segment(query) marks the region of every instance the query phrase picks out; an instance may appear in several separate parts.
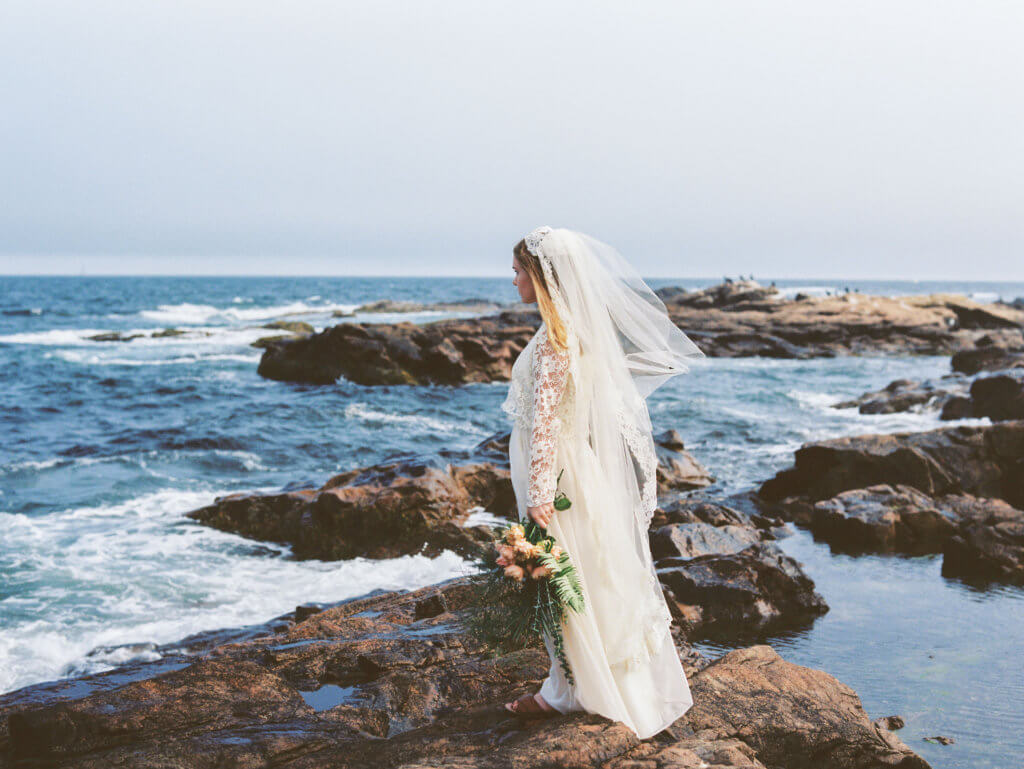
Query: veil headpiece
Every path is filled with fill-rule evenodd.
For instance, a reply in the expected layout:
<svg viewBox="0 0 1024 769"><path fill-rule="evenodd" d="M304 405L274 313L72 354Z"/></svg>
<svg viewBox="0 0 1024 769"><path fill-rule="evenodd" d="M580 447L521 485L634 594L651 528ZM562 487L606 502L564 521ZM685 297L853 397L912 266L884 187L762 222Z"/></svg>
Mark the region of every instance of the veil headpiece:
<svg viewBox="0 0 1024 769"><path fill-rule="evenodd" d="M707 356L671 319L662 300L650 289L633 266L613 247L581 232L542 225L524 237L526 248L539 259L549 293L561 320L582 352L576 374L589 377L583 399L577 394L577 415L593 428L598 417L615 415L618 429L641 470L635 507L638 520L646 527L656 506L656 457L646 398L669 379L690 370L685 360Z"/></svg>

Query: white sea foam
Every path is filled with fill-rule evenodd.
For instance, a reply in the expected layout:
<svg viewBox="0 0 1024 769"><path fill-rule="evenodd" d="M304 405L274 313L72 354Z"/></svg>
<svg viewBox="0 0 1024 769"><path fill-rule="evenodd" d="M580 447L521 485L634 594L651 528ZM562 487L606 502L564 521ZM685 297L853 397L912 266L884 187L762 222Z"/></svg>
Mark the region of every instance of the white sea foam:
<svg viewBox="0 0 1024 769"><path fill-rule="evenodd" d="M193 325L207 323L214 321L252 321L301 315L320 314L330 314L337 310L348 312L352 311L359 305L334 303L314 305L301 301L286 304L242 309L237 307L221 308L211 305L202 305L187 303L168 305L159 305L157 309L140 311L139 316L162 323Z"/></svg>
<svg viewBox="0 0 1024 769"><path fill-rule="evenodd" d="M200 354L181 356L170 358L137 358L111 357L96 353L88 353L72 350L60 350L51 355L70 362L92 365L153 366L191 364L199 362L224 361L233 361L249 363L259 363L261 353L243 354Z"/></svg>
<svg viewBox="0 0 1024 769"><path fill-rule="evenodd" d="M485 432L469 421L461 420L452 420L448 421L427 416L412 414L391 413L373 409L363 402L354 402L345 407L345 417L378 424L384 423L401 424L447 433L472 433Z"/></svg>
<svg viewBox="0 0 1024 769"><path fill-rule="evenodd" d="M0 692L60 677L72 671L98 672L132 659L156 657L151 645L173 642L192 633L265 621L302 603L336 601L377 589L413 588L475 571L474 566L448 550L432 560L419 554L380 561L362 558L345 561L290 560L288 546L256 542L188 521L182 513L209 503L222 491L166 489L117 504L68 510L37 517L0 512L0 568L20 577L6 586L7 597L0 602ZM256 546L277 553L278 557L252 553ZM91 655L99 646L111 649Z"/></svg>

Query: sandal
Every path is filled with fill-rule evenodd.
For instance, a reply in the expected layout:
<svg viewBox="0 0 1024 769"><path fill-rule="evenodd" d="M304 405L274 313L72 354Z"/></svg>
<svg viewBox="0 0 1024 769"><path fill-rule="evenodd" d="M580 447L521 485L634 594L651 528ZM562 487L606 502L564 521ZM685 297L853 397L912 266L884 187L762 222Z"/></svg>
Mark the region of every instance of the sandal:
<svg viewBox="0 0 1024 769"><path fill-rule="evenodd" d="M516 716L527 718L544 718L558 715L559 711L553 708L547 709L541 706L532 693L528 693L521 696L512 702L510 707L509 702L503 705L504 710Z"/></svg>

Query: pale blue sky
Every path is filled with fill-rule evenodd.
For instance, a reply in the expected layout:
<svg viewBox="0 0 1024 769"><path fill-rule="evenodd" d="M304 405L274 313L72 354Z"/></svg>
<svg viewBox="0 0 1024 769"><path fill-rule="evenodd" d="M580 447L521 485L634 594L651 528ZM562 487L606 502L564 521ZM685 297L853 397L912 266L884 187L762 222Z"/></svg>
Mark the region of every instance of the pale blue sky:
<svg viewBox="0 0 1024 769"><path fill-rule="evenodd" d="M540 223L582 229L618 247L644 275L1024 279L1024 4L1018 2L620 2L482 2L138 0L5 0L0 6L0 273L371 274L510 275L511 245Z"/></svg>

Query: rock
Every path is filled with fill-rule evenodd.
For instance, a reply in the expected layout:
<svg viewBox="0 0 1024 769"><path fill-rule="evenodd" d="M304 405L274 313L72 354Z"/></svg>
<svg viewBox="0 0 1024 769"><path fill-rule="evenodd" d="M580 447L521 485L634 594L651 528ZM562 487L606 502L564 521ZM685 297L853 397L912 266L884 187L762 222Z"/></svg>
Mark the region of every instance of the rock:
<svg viewBox="0 0 1024 769"><path fill-rule="evenodd" d="M997 348L1024 348L1024 313L1015 308L979 304L960 296L945 294L922 296L887 297L852 293L822 297L803 296L789 301L773 288L765 288L753 281L739 281L681 294L668 287L658 290L673 321L693 339L709 357L760 356L794 358L887 353L896 354L944 354L971 347L980 339L986 339Z"/></svg>
<svg viewBox="0 0 1024 769"><path fill-rule="evenodd" d="M689 292L679 287L663 287L654 292L661 298L666 305L690 307L700 309L719 308L744 306L746 308L763 308L784 301L784 297L778 289L773 287L765 287L753 280L726 280L722 283L702 289Z"/></svg>
<svg viewBox="0 0 1024 769"><path fill-rule="evenodd" d="M174 337L183 335L187 332L174 328L166 328L160 331L155 331L150 335L154 338Z"/></svg>
<svg viewBox="0 0 1024 769"><path fill-rule="evenodd" d="M949 493L969 493L977 496L1001 498L1018 508L1024 506L1024 420L1013 420L990 425L946 427L924 432L903 432L887 435L862 435L804 444L795 454L795 465L764 482L758 490L759 497L770 502L777 502L791 496L799 496L811 502L829 498L843 491L880 484L912 486L933 497ZM783 517L792 516L792 505L784 505Z"/></svg>
<svg viewBox="0 0 1024 769"><path fill-rule="evenodd" d="M680 434L674 428L654 436L655 448L659 460L656 473L659 492L664 493L671 490L684 491L710 486L715 479L685 448Z"/></svg>
<svg viewBox="0 0 1024 769"><path fill-rule="evenodd" d="M765 287L752 280L730 281L693 292L673 285L656 290L673 322L691 337L708 357L762 356L780 358L803 358L866 354L943 354L971 348L983 342L993 349L1024 349L1024 311L1010 306L982 305L955 295L884 297L849 292L842 295L789 300L773 286ZM257 372L269 379L330 385L342 377L359 384L455 384L507 380L512 362L541 322L538 311L519 304L506 310L470 320L450 319L427 323L343 323L301 340L282 339L266 348ZM425 305L386 300L361 307L363 312L439 310L489 312L499 305L483 300Z"/></svg>
<svg viewBox="0 0 1024 769"><path fill-rule="evenodd" d="M962 349L954 353L951 359L951 366L954 371L972 375L984 370L993 371L1024 367L1024 346L1019 347L1011 346L999 346L990 340L988 344L980 344L973 348Z"/></svg>
<svg viewBox="0 0 1024 769"><path fill-rule="evenodd" d="M814 582L804 574L799 563L785 554L773 542L755 544L735 553L703 555L691 558L664 558L656 562L658 576L670 595L668 599L670 608L691 639L700 637L715 638L785 628L803 624L828 611L826 602L814 589Z"/></svg>
<svg viewBox="0 0 1024 769"><path fill-rule="evenodd" d="M306 322L298 321L278 320L263 325L260 327L270 329L277 329L289 331L296 335L306 335L314 333L315 329L312 325Z"/></svg>
<svg viewBox="0 0 1024 769"><path fill-rule="evenodd" d="M492 312L501 307L504 303L482 298L472 298L463 300L428 303L390 300L386 299L362 305L356 308L355 313L359 314L372 313L407 313L432 311L453 312Z"/></svg>
<svg viewBox="0 0 1024 769"><path fill-rule="evenodd" d="M955 739L951 737L942 736L941 734L937 736L925 737L921 739L926 741L931 742L938 744L946 745L955 743Z"/></svg>
<svg viewBox="0 0 1024 769"><path fill-rule="evenodd" d="M123 334L119 332L108 332L84 337L88 340L102 342L123 342L146 336L145 334Z"/></svg>
<svg viewBox="0 0 1024 769"><path fill-rule="evenodd" d="M682 718L654 738L639 741L627 727L597 714L578 712L522 724L501 711L501 703L538 686L551 664L539 641L499 657L480 647L462 626L472 595L473 575L410 591L381 591L328 607L274 634L223 643L167 671L165 663L153 662L127 682L121 670L79 678L58 691L45 684L0 696L0 765L92 769L123 765L144 769L180 766L198 769L233 767L292 769L439 766L492 768L591 767L794 767L928 767L893 734L870 724L855 692L825 673L783 661L768 645L739 649L708 665L682 643L680 653L696 702Z"/></svg>
<svg viewBox="0 0 1024 769"><path fill-rule="evenodd" d="M881 484L865 488L849 490L815 504L809 526L816 535L830 543L835 551L858 553L898 551L913 554L938 552L955 531L959 522L957 515L933 498L910 486Z"/></svg>
<svg viewBox="0 0 1024 769"><path fill-rule="evenodd" d="M234 494L217 498L212 505L187 513L187 517L212 527L257 539L291 544L295 557L329 560L359 557L384 558L420 553L434 558L447 548L469 557L490 540L484 528L463 526L471 508L482 503L492 511L508 503L511 487L507 470L487 463L454 467L439 460L433 464L402 461L355 470L331 478L323 487L268 495Z"/></svg>
<svg viewBox="0 0 1024 769"><path fill-rule="evenodd" d="M898 767L902 769L925 769L929 765L891 732L872 724L855 692L825 672L801 667L783 660L769 645L757 645L727 653L696 675L691 686L695 703L687 715L687 721L697 734L721 739L740 738L754 749L758 758L768 766L790 769L812 769L850 767Z"/></svg>
<svg viewBox="0 0 1024 769"><path fill-rule="evenodd" d="M964 396L968 391L968 385L962 375L948 375L941 384L903 379L894 380L880 391L869 392L854 399L833 404L833 408L846 408L857 407L859 412L865 414L884 414L922 410L926 408L942 409L948 401L957 396Z"/></svg>
<svg viewBox="0 0 1024 769"><path fill-rule="evenodd" d="M1003 373L979 378L974 381L970 388L970 415L974 417L989 417L992 421L1013 420L1024 420L1024 367Z"/></svg>
<svg viewBox="0 0 1024 769"><path fill-rule="evenodd" d="M942 575L973 578L1024 585L1024 511L1011 506L1001 500L981 499L968 495L950 495L943 498L940 503L959 517L960 524L954 534L943 544Z"/></svg>
<svg viewBox="0 0 1024 769"><path fill-rule="evenodd" d="M1024 585L1024 512L1000 500L964 494L946 494L933 498L910 486L880 484L865 488L844 491L831 498L814 503L808 514L806 501L790 497L779 506L796 505L801 524L811 529L816 538L828 542L834 552L859 554L865 552L897 552L909 554L943 553L942 574L946 576Z"/></svg>
<svg viewBox="0 0 1024 769"><path fill-rule="evenodd" d="M317 384L332 384L341 377L361 385L396 384L452 384L509 380L512 363L540 325L537 313L504 312L499 315L469 320L449 320L419 325L407 322L392 324L343 323L300 339L279 340L266 348L258 368L259 375L272 379Z"/></svg>
<svg viewBox="0 0 1024 769"><path fill-rule="evenodd" d="M669 524L651 532L651 546L652 556L656 559L671 557L688 559L703 555L716 553L721 554L736 553L761 540L759 532L752 527L731 525L717 526L706 523Z"/></svg>
<svg viewBox="0 0 1024 769"><path fill-rule="evenodd" d="M509 431L488 437L469 451L444 450L435 455L412 455L335 475L320 488L304 488L269 494L237 493L216 498L212 504L187 513L187 517L202 524L255 539L291 544L294 557L330 560L358 557L383 558L420 553L433 557L447 548L467 557L479 552L479 548L490 541L488 527L466 525L472 509L482 507L493 514L513 518L518 514L508 466ZM658 444L658 493L669 494L695 485L708 475L688 453ZM682 445L677 433L673 430L666 438L669 446Z"/></svg>
<svg viewBox="0 0 1024 769"><path fill-rule="evenodd" d="M892 715L875 719L872 723L880 728L887 729L891 731L900 729L905 726L905 721L900 715Z"/></svg>

